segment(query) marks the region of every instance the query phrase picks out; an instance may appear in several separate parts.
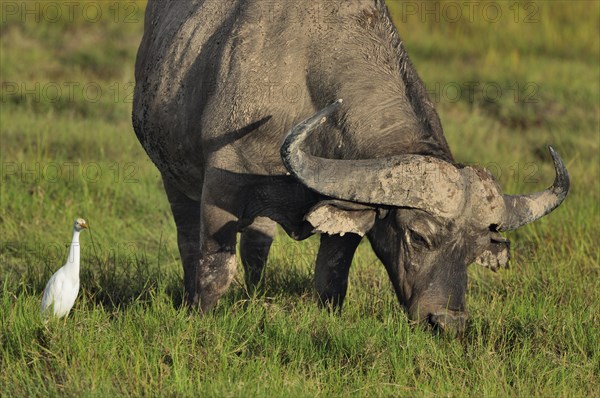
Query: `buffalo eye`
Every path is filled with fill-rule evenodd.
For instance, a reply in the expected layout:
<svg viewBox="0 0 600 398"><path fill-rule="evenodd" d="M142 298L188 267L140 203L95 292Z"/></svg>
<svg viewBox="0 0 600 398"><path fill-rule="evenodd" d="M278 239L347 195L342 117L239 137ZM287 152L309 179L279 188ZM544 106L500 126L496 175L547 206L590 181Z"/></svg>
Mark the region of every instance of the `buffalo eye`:
<svg viewBox="0 0 600 398"><path fill-rule="evenodd" d="M413 230L409 230L408 233L409 243L414 246L419 247L430 249L431 249L431 241L424 234L417 232Z"/></svg>

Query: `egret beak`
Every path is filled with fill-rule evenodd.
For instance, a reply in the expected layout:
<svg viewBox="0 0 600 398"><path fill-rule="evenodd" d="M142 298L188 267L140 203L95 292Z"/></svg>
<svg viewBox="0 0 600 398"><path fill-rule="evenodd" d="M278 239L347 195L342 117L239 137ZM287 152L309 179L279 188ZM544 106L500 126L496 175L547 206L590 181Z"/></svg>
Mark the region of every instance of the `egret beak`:
<svg viewBox="0 0 600 398"><path fill-rule="evenodd" d="M83 223L79 225L82 226L80 227L87 229L88 229L88 227L87 223Z"/></svg>

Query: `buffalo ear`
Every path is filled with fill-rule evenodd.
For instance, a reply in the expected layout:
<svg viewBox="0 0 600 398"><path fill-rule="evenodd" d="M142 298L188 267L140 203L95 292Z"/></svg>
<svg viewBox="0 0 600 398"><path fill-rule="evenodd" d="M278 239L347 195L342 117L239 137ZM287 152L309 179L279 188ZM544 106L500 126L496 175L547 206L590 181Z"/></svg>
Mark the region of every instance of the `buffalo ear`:
<svg viewBox="0 0 600 398"><path fill-rule="evenodd" d="M320 202L311 208L304 217L314 228L313 232L318 233L326 233L330 235L334 235L338 234L343 236L346 233L352 233L364 236L374 225L377 215L377 210L371 207L354 203L337 200L326 200Z"/></svg>
<svg viewBox="0 0 600 398"><path fill-rule="evenodd" d="M490 269L495 272L500 268L508 268L508 263L510 259L510 241L504 238L497 233L493 233L489 244L485 247L483 251L474 261L474 263Z"/></svg>

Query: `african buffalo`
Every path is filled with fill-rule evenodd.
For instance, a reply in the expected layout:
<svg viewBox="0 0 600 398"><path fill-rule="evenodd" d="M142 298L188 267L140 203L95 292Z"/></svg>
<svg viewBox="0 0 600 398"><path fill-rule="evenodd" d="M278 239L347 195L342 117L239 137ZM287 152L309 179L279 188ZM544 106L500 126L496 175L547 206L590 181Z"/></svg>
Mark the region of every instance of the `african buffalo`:
<svg viewBox="0 0 600 398"><path fill-rule="evenodd" d="M484 169L456 164L445 139L438 116L407 54L383 0L318 0L301 7L294 1L231 0L148 1L144 34L137 56L133 123L138 139L160 171L178 231L178 244L183 264L187 301L207 312L227 289L236 271L236 233L241 231L240 252L248 285L259 282L277 224L296 240L321 232L315 271L316 289L322 304L340 309L346 293L349 268L357 245L365 234L387 271L398 298L412 319L428 322L441 329L462 330L466 319L467 266L474 261L495 269L508 261L508 242L498 232L512 230L552 212L564 199L569 189L569 177L561 158L550 148L556 171L555 183L543 192L519 196L504 195L491 174Z"/></svg>

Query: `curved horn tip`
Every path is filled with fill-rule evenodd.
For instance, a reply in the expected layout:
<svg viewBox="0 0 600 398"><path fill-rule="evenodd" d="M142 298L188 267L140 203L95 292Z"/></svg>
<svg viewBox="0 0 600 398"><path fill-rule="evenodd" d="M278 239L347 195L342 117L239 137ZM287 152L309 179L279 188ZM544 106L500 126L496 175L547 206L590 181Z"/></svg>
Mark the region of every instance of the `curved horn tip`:
<svg viewBox="0 0 600 398"><path fill-rule="evenodd" d="M280 149L280 155L286 168L290 171L291 165L291 153L299 151L299 147L306 137L309 132L326 121L327 117L339 108L343 101L342 99L339 99L317 112L312 116L292 127L290 131L286 135Z"/></svg>
<svg viewBox="0 0 600 398"><path fill-rule="evenodd" d="M313 120L319 118L319 124L321 124L325 122L327 117L337 110L343 101L342 99L339 99L324 108L316 114L311 118Z"/></svg>
<svg viewBox="0 0 600 398"><path fill-rule="evenodd" d="M563 164L563 162L561 158L555 149L552 145L548 145L548 149L551 155L555 165L559 164Z"/></svg>
<svg viewBox="0 0 600 398"><path fill-rule="evenodd" d="M548 146L550 152L553 160L556 175L552 186L541 192L527 195L503 195L506 207L506 213L504 219L499 225L498 231L510 231L541 218L555 209L565 200L570 188L570 177L563 161L552 146Z"/></svg>
<svg viewBox="0 0 600 398"><path fill-rule="evenodd" d="M324 118L328 116L339 108L339 106L343 103L343 99L339 99L324 108L319 112L317 114L320 116Z"/></svg>
<svg viewBox="0 0 600 398"><path fill-rule="evenodd" d="M553 189L555 193L562 196L566 196L569 190L570 186L570 179L568 171L562 159L559 155L557 151L552 147L554 146L549 145L548 148L552 157L556 174L555 181L553 185Z"/></svg>
<svg viewBox="0 0 600 398"><path fill-rule="evenodd" d="M322 115L323 120L324 119L330 115L335 111L339 109L339 108L343 102L343 99L340 98L332 103L326 107L321 111Z"/></svg>
<svg viewBox="0 0 600 398"><path fill-rule="evenodd" d="M310 129L316 126L325 122L327 117L337 110L344 100L339 99L317 112L306 120L297 125L294 129L298 128L299 130L303 130Z"/></svg>
<svg viewBox="0 0 600 398"><path fill-rule="evenodd" d="M286 142L296 137L301 136L305 134L314 128L322 124L326 121L327 117L337 110L343 101L342 99L338 99L338 100L334 102L317 112L313 115L307 119L293 127L288 133L286 138L284 142L284 146L288 146Z"/></svg>

